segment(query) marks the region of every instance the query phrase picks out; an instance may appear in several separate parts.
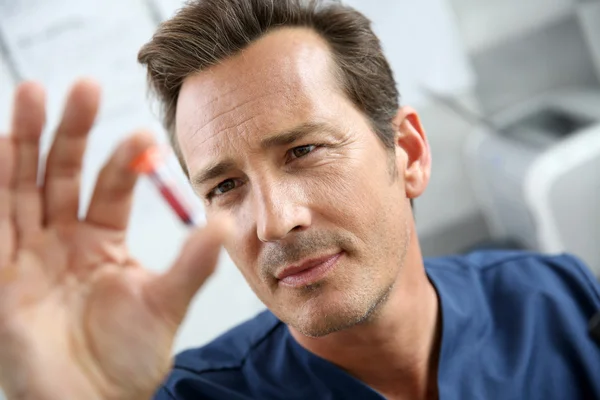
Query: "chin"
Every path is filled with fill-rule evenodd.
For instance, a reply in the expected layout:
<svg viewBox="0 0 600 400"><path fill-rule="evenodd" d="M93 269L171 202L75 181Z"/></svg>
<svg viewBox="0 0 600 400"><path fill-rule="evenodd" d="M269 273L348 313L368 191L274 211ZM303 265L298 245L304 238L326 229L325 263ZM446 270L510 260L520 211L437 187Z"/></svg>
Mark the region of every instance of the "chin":
<svg viewBox="0 0 600 400"><path fill-rule="evenodd" d="M330 316L326 318L313 318L310 320L300 320L295 323L288 324L291 326L303 335L308 337L315 338L325 337L330 334L348 329L362 322L366 318L362 317L347 318L339 316Z"/></svg>
<svg viewBox="0 0 600 400"><path fill-rule="evenodd" d="M356 299L332 299L327 296L318 296L309 300L294 310L289 310L289 317L286 323L305 336L314 338L323 337L329 334L345 330L369 320L380 303L377 299L367 302Z"/></svg>
<svg viewBox="0 0 600 400"><path fill-rule="evenodd" d="M285 293L271 310L280 320L305 336L317 338L348 329L360 324L367 323L378 314L378 311L388 298L394 283L378 285L371 281L371 285L357 284L349 280L336 280L335 283L326 280L321 282Z"/></svg>

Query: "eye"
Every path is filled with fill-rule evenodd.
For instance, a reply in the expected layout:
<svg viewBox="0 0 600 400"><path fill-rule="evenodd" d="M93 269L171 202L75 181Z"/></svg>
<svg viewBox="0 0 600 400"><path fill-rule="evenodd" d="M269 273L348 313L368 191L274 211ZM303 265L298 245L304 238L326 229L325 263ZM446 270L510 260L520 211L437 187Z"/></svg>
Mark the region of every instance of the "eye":
<svg viewBox="0 0 600 400"><path fill-rule="evenodd" d="M233 179L228 179L218 184L208 195L209 198L222 195L236 188L237 186L237 181Z"/></svg>
<svg viewBox="0 0 600 400"><path fill-rule="evenodd" d="M307 155L313 151L318 146L314 145L305 145L303 146L299 146L294 148L290 150L290 153L293 158L301 158Z"/></svg>

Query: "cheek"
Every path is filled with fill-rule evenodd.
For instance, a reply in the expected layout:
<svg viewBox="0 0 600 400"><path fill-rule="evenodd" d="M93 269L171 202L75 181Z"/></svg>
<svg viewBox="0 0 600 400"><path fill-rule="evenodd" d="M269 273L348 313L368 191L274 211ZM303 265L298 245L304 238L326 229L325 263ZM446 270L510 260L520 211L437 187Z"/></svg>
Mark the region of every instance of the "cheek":
<svg viewBox="0 0 600 400"><path fill-rule="evenodd" d="M321 214L333 224L352 231L356 229L362 230L373 222L373 218L382 211L382 203L390 188L389 178L382 179L380 171L387 167L378 165L371 165L360 160L349 160L349 162L329 166L320 179L315 179L316 184L312 186L310 202L314 212Z"/></svg>
<svg viewBox="0 0 600 400"><path fill-rule="evenodd" d="M230 238L225 247L231 259L247 280L254 281L256 275L252 269L254 268L257 257L257 251L258 249L256 243L249 234L249 230L245 227L242 227L238 224L236 224L235 234ZM236 217L236 221L240 221L240 219Z"/></svg>

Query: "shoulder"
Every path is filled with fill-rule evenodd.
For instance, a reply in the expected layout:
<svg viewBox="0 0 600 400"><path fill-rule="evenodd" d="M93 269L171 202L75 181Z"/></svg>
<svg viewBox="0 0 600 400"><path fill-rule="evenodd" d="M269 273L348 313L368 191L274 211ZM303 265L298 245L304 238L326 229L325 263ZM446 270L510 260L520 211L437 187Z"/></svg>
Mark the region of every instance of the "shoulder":
<svg viewBox="0 0 600 400"><path fill-rule="evenodd" d="M270 311L263 311L255 317L231 329L204 346L184 351L178 354L175 358L174 369L180 368L197 373L219 370L240 368L252 351L262 343L270 338L282 324Z"/></svg>
<svg viewBox="0 0 600 400"><path fill-rule="evenodd" d="M571 254L544 255L532 252L486 251L457 256L426 260L426 271L438 291L442 307L443 340L440 371L448 388L454 388L457 384L472 392L479 392L481 398L494 397L493 393L502 393L504 398L600 398L600 388L596 382L600 349L591 338L588 331L588 322L600 308L600 284L584 263Z"/></svg>
<svg viewBox="0 0 600 400"><path fill-rule="evenodd" d="M284 325L270 311L264 311L253 318L231 329L204 346L184 351L178 354L175 358L172 370L164 383L155 395L154 400L191 399L213 399L232 398L233 394L239 398L249 398L250 387L243 370L249 359L265 357L263 344L281 339Z"/></svg>
<svg viewBox="0 0 600 400"><path fill-rule="evenodd" d="M565 253L561 254L549 255L526 251L480 251L461 256L456 256L433 259L426 261L427 272L442 279L468 279L471 283L480 287L489 294L494 293L529 296L537 294L556 300L584 303L591 307L600 308L600 283L590 270L580 259L573 255Z"/></svg>

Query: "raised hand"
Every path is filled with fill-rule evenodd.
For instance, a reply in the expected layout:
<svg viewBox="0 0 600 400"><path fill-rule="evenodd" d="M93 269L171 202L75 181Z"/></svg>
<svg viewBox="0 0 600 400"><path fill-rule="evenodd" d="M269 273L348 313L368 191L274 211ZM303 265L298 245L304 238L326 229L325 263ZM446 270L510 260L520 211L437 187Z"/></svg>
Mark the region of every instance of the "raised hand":
<svg viewBox="0 0 600 400"><path fill-rule="evenodd" d="M84 219L78 218L80 175L87 137L97 113L100 95L98 86L90 81L83 80L76 83L70 92L62 119L44 167L38 164L40 137L45 119L45 95L42 87L32 82L21 84L16 91L11 131L9 137L0 137L0 385L11 399L149 399L170 367L172 342L191 299L215 268L222 241L226 234L226 221L213 221L204 229L192 234L177 260L168 272L160 275L145 270L131 257L125 245L126 232L136 175L127 168L132 159L153 144L152 136L144 132L135 134L121 144L101 171L87 215Z"/></svg>

